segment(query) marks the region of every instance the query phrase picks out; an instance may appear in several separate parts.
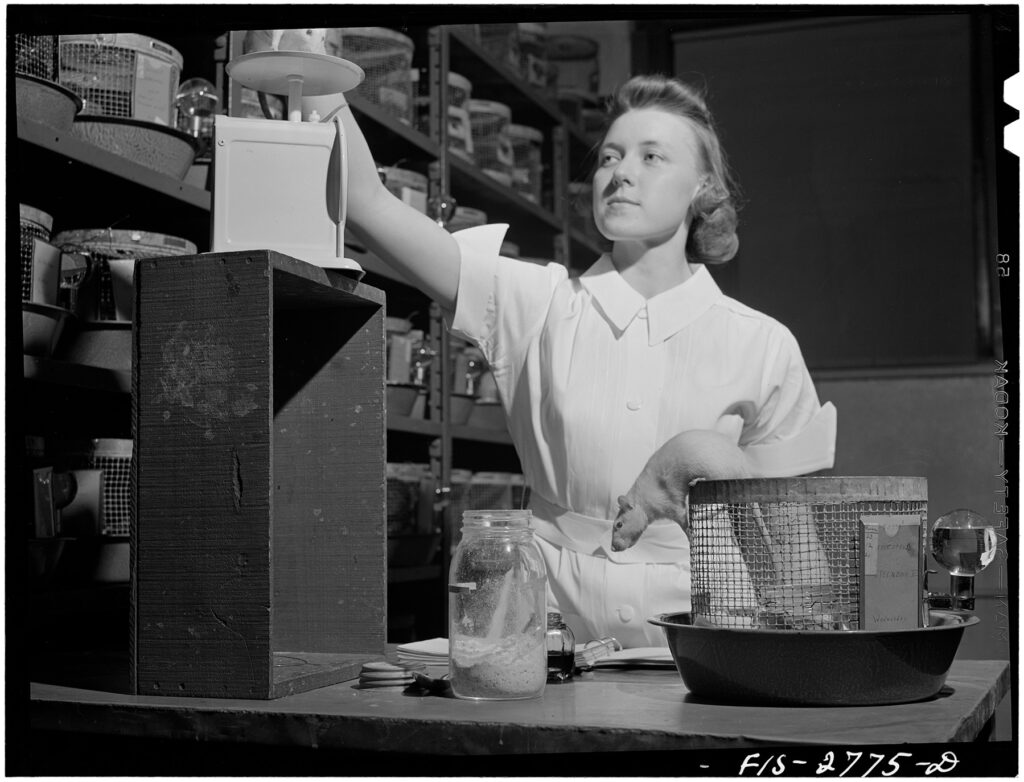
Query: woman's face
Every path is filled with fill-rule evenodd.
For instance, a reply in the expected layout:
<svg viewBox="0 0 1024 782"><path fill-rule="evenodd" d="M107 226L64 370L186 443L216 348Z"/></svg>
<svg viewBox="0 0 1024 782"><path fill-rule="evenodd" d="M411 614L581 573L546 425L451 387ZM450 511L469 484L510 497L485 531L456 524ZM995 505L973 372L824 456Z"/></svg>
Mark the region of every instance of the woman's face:
<svg viewBox="0 0 1024 782"><path fill-rule="evenodd" d="M610 240L635 240L651 244L665 242L678 235L685 241L689 207L699 188L703 176L699 141L690 122L677 114L652 108L631 110L617 118L609 129L599 153L599 166L593 177L594 218L601 233Z"/></svg>

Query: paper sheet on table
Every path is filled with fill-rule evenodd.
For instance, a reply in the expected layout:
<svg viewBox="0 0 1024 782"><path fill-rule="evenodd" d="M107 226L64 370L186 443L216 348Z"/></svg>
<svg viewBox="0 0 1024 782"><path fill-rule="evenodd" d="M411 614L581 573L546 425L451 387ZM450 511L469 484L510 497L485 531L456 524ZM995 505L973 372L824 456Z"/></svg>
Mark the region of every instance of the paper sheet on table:
<svg viewBox="0 0 1024 782"><path fill-rule="evenodd" d="M675 667L669 649L662 647L642 647L614 651L597 661L593 667ZM420 662L430 665L447 665L448 655L448 640L444 638L434 638L400 645L397 648L397 655L400 662ZM577 653L584 648L586 644L576 644Z"/></svg>
<svg viewBox="0 0 1024 782"><path fill-rule="evenodd" d="M397 649L397 656L400 662L420 662L430 665L446 665L448 661L449 646L447 638L435 638L399 645Z"/></svg>

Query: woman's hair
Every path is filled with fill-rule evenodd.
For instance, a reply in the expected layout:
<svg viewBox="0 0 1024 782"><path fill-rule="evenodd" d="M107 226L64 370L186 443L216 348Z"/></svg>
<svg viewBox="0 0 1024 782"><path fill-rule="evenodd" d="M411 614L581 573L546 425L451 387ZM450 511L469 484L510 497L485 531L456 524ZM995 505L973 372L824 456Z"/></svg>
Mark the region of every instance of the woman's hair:
<svg viewBox="0 0 1024 782"><path fill-rule="evenodd" d="M620 86L608 105L608 127L620 116L633 109L658 109L681 116L691 124L699 141L701 160L706 180L690 205L690 224L686 250L688 260L695 263L710 264L723 263L735 257L739 242L736 230L738 223L733 184L711 115L702 96L692 87L677 79L658 75L635 76Z"/></svg>

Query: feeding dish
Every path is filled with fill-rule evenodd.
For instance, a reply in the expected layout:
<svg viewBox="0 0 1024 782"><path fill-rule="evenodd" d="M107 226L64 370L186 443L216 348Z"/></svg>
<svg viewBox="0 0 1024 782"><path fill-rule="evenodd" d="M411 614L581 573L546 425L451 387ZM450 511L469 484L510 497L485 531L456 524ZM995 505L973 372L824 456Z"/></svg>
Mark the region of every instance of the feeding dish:
<svg viewBox="0 0 1024 782"><path fill-rule="evenodd" d="M420 386L410 383L401 383L388 381L387 386L387 403L388 411L396 415L409 416L419 396Z"/></svg>
<svg viewBox="0 0 1024 782"><path fill-rule="evenodd" d="M56 83L29 75L19 73L16 78L16 100L18 116L42 123L61 131L70 131L77 114L82 110L83 104L82 99L70 90Z"/></svg>
<svg viewBox="0 0 1024 782"><path fill-rule="evenodd" d="M71 316L68 310L60 307L33 302L22 301L23 317L23 351L25 355L39 356L48 358L52 356L67 323Z"/></svg>
<svg viewBox="0 0 1024 782"><path fill-rule="evenodd" d="M976 616L950 611L931 611L931 625L925 628L877 631L820 631L740 629L695 625L691 612L664 614L648 621L664 630L672 657L687 689L696 697L719 702L785 706L858 706L895 704L928 699L941 690L965 629L979 622Z"/></svg>
<svg viewBox="0 0 1024 782"><path fill-rule="evenodd" d="M197 142L193 137L176 129L145 121L125 118L98 116L81 116L73 122L72 131L76 137L131 161L176 179L183 179L188 172L196 154Z"/></svg>
<svg viewBox="0 0 1024 782"><path fill-rule="evenodd" d="M476 402L476 396L469 394L452 393L450 396L450 422L454 425L462 425L467 423L474 409Z"/></svg>

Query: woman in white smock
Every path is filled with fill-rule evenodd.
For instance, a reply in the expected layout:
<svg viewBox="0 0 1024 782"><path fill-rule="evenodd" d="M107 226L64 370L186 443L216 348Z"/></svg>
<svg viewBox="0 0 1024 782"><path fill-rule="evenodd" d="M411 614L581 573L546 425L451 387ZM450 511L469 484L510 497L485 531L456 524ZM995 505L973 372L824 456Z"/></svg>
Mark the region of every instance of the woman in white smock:
<svg viewBox="0 0 1024 782"><path fill-rule="evenodd" d="M736 222L723 155L704 101L684 83L661 77L635 77L619 88L593 179L594 220L614 246L581 276L571 280L562 264L539 265L499 256L506 225L485 226L450 234L394 197L380 184L370 152L348 109L342 110L349 137L350 167L349 225L375 252L417 284L448 312L451 331L478 344L491 366L531 495L534 529L549 572L549 610L559 610L580 641L612 634L626 646L665 646L663 632L646 621L657 613L690 610L689 544L678 525L665 519L653 522L636 545L620 553L611 550L611 527L623 495L661 444L686 429L714 429L738 443L760 476L799 475L833 466L836 423L834 407L820 404L794 336L782 324L722 294L704 265L730 260L737 250Z"/></svg>

